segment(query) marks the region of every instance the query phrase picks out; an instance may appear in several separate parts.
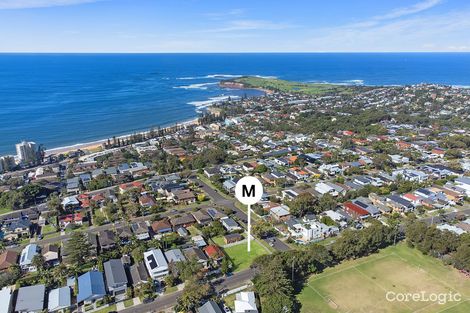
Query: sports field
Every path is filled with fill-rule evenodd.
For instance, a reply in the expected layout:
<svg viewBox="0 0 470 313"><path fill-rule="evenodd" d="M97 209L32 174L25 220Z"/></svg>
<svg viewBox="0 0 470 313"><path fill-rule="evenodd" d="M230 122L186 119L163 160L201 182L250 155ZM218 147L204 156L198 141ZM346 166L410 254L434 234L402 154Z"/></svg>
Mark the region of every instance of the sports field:
<svg viewBox="0 0 470 313"><path fill-rule="evenodd" d="M320 274L311 277L298 298L302 306L301 313L336 312L442 312L470 312L470 280L453 268L443 265L441 261L429 256L422 255L418 250L408 248L404 243L383 250L379 253L361 259L345 262ZM444 304L440 304L429 300L435 294L450 293L454 294L458 293L462 296L460 302L456 297ZM425 293L418 298L426 301L413 300L410 296L409 301L387 301L387 292L389 299L400 298L402 293Z"/></svg>

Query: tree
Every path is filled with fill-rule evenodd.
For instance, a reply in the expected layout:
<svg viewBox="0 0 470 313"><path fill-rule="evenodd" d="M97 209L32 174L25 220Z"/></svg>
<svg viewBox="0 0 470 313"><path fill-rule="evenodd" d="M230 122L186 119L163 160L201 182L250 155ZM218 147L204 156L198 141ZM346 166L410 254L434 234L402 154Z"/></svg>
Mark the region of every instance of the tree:
<svg viewBox="0 0 470 313"><path fill-rule="evenodd" d="M335 209L337 205L337 201L336 200L331 194L327 193L321 197L315 210L315 213L320 213L326 211Z"/></svg>
<svg viewBox="0 0 470 313"><path fill-rule="evenodd" d="M206 197L204 193L201 193L197 195L197 200L200 202L202 202L206 200Z"/></svg>
<svg viewBox="0 0 470 313"><path fill-rule="evenodd" d="M457 249L457 250L452 257L454 266L458 269L463 270L470 271L470 245L469 245L465 243L465 244L460 245Z"/></svg>
<svg viewBox="0 0 470 313"><path fill-rule="evenodd" d="M60 215L63 211L63 207L62 207L60 199L56 193L54 193L50 195L48 200L47 203L47 207L55 213L55 215Z"/></svg>
<svg viewBox="0 0 470 313"><path fill-rule="evenodd" d="M373 163L376 168L376 169L383 170L384 170L393 166L393 164L390 157L388 155L384 154L377 154L373 159Z"/></svg>
<svg viewBox="0 0 470 313"><path fill-rule="evenodd" d="M290 281L282 263L282 259L278 258L271 261L261 268L260 272L255 277L253 282L256 290L259 294L261 301L263 312L285 312L292 312L294 306L292 281Z"/></svg>
<svg viewBox="0 0 470 313"><path fill-rule="evenodd" d="M69 255L70 263L78 267L84 264L87 260L90 255L90 250L91 246L85 234L79 231L76 231L72 233L70 240L66 244L65 248Z"/></svg>
<svg viewBox="0 0 470 313"><path fill-rule="evenodd" d="M270 237L276 235L276 231L269 222L265 221L266 220L261 220L252 226L252 230L254 235L258 237L263 238Z"/></svg>
<svg viewBox="0 0 470 313"><path fill-rule="evenodd" d="M288 205L290 209L290 213L295 216L297 217L301 217L310 212L314 212L314 207L316 203L316 199L312 194L308 193L302 193L293 200L288 202Z"/></svg>
<svg viewBox="0 0 470 313"><path fill-rule="evenodd" d="M230 260L226 257L225 256L222 260L220 269L222 273L222 274L226 275L227 274L231 271L232 265Z"/></svg>
<svg viewBox="0 0 470 313"><path fill-rule="evenodd" d="M176 283L176 280L174 276L170 274L171 275L167 275L164 280L165 284L165 286L169 287L173 287Z"/></svg>
<svg viewBox="0 0 470 313"><path fill-rule="evenodd" d="M155 297L155 293L153 287L153 283L151 282L145 282L139 286L136 292L136 293L142 302L145 299L154 299Z"/></svg>
<svg viewBox="0 0 470 313"><path fill-rule="evenodd" d="M210 296L212 292L212 288L210 284L199 281L194 279L190 279L192 280L187 281L183 290L183 294L181 296L178 301L178 310L189 311L198 306L202 301L202 300L206 299Z"/></svg>
<svg viewBox="0 0 470 313"><path fill-rule="evenodd" d="M255 173L261 173L259 174L267 172L268 169L266 165L262 164L258 165L257 165L254 170Z"/></svg>
<svg viewBox="0 0 470 313"><path fill-rule="evenodd" d="M39 253L35 255L34 256L31 262L32 265L37 268L38 271L41 272L45 269L46 265L45 259L43 255Z"/></svg>

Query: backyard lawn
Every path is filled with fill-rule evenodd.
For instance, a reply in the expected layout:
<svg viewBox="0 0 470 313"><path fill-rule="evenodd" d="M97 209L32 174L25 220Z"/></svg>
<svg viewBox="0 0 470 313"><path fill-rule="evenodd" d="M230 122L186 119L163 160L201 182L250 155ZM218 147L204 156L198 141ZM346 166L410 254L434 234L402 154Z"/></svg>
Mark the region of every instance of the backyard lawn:
<svg viewBox="0 0 470 313"><path fill-rule="evenodd" d="M231 260L234 266L232 271L241 271L245 269L249 268L255 258L265 254L269 254L267 250L257 242L252 240L251 243L251 252L247 252L247 244L246 242L223 249L227 255Z"/></svg>
<svg viewBox="0 0 470 313"><path fill-rule="evenodd" d="M329 268L322 273L311 277L306 284L303 290L298 296L298 300L302 304L301 313L334 312L449 312L470 312L470 281L455 269L444 265L439 260L422 254L417 250L408 248L404 243L383 250L379 253L360 259L345 262L333 268ZM424 291L427 294L460 293L462 300L458 302L449 302L442 304L430 301L388 301L386 294L391 292L395 294L408 293L416 294Z"/></svg>

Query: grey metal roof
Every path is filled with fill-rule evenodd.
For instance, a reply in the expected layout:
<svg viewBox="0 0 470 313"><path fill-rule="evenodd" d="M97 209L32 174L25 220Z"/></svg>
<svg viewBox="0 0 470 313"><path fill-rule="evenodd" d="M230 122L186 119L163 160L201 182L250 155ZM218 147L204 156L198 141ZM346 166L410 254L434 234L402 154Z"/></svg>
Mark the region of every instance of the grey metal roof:
<svg viewBox="0 0 470 313"><path fill-rule="evenodd" d="M145 264L141 262L135 264L130 267L130 271L132 279L132 282L134 285L140 283L140 282L144 282L148 280L149 276L145 267Z"/></svg>
<svg viewBox="0 0 470 313"><path fill-rule="evenodd" d="M15 311L22 311L27 312L36 311L40 311L44 309L45 285L36 285L24 287L21 287L18 292L18 295L15 308Z"/></svg>
<svg viewBox="0 0 470 313"><path fill-rule="evenodd" d="M205 304L197 309L197 313L223 313L219 306L212 300L205 303Z"/></svg>
<svg viewBox="0 0 470 313"><path fill-rule="evenodd" d="M48 310L51 311L59 310L65 308L67 308L71 306L71 292L69 287L62 287L60 288L54 289L49 292Z"/></svg>
<svg viewBox="0 0 470 313"><path fill-rule="evenodd" d="M112 286L127 284L127 278L124 267L120 259L110 259L110 260L104 263L103 265L105 273L106 280L108 287L114 287Z"/></svg>
<svg viewBox="0 0 470 313"><path fill-rule="evenodd" d="M165 252L165 255L168 262L169 263L174 262L172 263L180 262L184 262L186 259L180 249L173 249Z"/></svg>

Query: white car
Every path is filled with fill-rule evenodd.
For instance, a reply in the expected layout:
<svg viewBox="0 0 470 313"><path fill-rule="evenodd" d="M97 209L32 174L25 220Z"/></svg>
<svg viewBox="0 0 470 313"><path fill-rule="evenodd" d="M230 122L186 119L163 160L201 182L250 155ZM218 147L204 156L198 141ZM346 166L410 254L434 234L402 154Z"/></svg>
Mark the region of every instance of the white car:
<svg viewBox="0 0 470 313"><path fill-rule="evenodd" d="M227 306L225 304L223 307L224 313L232 313L231 309Z"/></svg>

